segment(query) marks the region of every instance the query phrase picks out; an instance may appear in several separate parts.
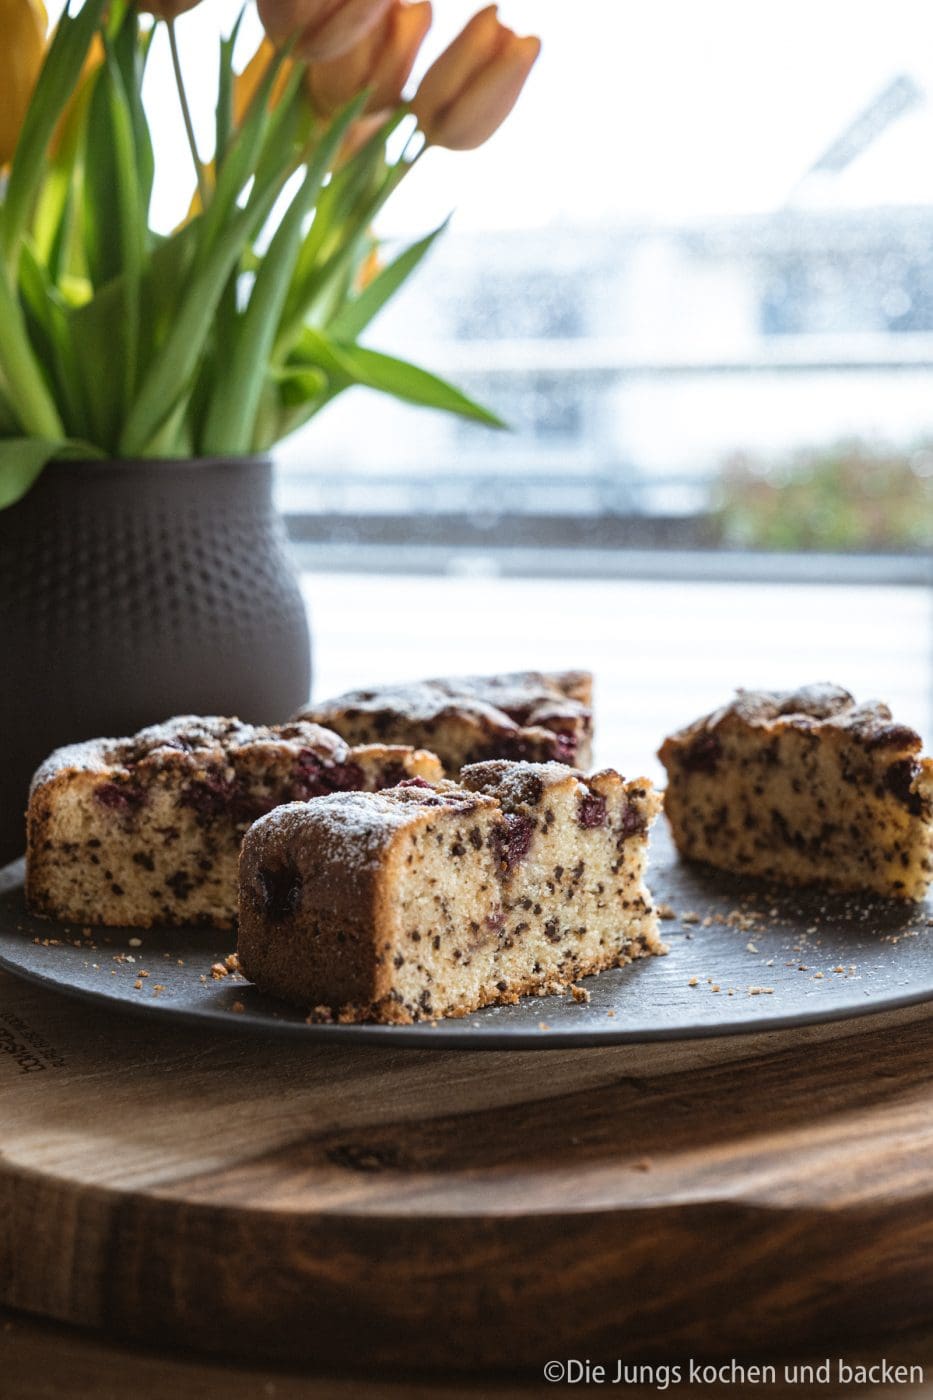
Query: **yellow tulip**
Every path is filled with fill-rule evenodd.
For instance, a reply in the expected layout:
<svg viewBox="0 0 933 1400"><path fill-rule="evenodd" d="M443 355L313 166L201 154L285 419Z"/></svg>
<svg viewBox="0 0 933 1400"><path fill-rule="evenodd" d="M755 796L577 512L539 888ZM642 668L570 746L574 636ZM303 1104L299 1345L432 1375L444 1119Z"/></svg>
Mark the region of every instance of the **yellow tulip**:
<svg viewBox="0 0 933 1400"><path fill-rule="evenodd" d="M0 166L7 164L15 152L22 124L44 57L47 16L42 0L0 0L0 123Z"/></svg>
<svg viewBox="0 0 933 1400"><path fill-rule="evenodd" d="M241 125L275 55L275 48L268 38L264 38L243 71L235 76L232 97L234 124ZM269 96L270 107L274 108L279 102L288 82L291 68L290 62L286 59L281 65L274 81Z"/></svg>
<svg viewBox="0 0 933 1400"><path fill-rule="evenodd" d="M383 269L383 262L375 242L370 248L358 269L355 280L355 286L358 293L364 291Z"/></svg>
<svg viewBox="0 0 933 1400"><path fill-rule="evenodd" d="M268 37L263 39L243 70L234 76L232 95L232 114L235 127L241 125L275 55L276 51ZM272 85L269 97L270 107L274 108L280 100L289 78L292 63L286 59L281 65ZM187 223L202 212L203 207L200 191L195 188L183 223ZM209 188L213 188L215 177L215 163L211 162L204 166L203 174Z"/></svg>
<svg viewBox="0 0 933 1400"><path fill-rule="evenodd" d="M314 107L322 115L329 116L347 103L358 93L368 88L370 93L365 110L370 113L381 112L396 106L432 20L431 0L418 0L414 3L393 0L391 6L374 27L351 48L337 58L310 63L307 74L307 87Z"/></svg>
<svg viewBox="0 0 933 1400"><path fill-rule="evenodd" d="M270 38L278 44L295 39L295 55L304 62L325 61L335 58L349 50L374 26L382 19L392 4L392 0L258 0L260 18Z"/></svg>
<svg viewBox="0 0 933 1400"><path fill-rule="evenodd" d="M474 16L462 32L429 68L411 105L429 144L460 150L478 147L494 133L512 110L540 50L540 40L534 37L520 38L498 20L497 5L491 5Z"/></svg>

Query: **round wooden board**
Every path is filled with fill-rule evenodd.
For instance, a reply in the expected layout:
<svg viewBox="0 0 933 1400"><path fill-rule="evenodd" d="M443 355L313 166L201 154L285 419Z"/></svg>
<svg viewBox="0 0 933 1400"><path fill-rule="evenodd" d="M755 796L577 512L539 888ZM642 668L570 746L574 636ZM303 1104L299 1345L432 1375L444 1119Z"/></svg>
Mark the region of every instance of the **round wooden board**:
<svg viewBox="0 0 933 1400"><path fill-rule="evenodd" d="M839 1346L925 1325L933 1308L933 1081L933 1012L922 1007L863 1020L730 1040L556 1051L544 1063L536 1052L436 1052L237 1039L110 1016L0 975L0 1303L147 1343L330 1366L539 1370L552 1357L772 1356L776 1349Z"/></svg>

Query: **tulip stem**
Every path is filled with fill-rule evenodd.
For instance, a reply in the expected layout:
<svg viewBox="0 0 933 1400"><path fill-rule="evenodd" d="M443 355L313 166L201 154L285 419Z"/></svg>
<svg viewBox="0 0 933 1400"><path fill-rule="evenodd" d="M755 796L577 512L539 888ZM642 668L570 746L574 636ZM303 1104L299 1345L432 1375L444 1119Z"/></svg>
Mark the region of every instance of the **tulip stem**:
<svg viewBox="0 0 933 1400"><path fill-rule="evenodd" d="M409 150L416 138L421 137L421 144L413 157L407 160L408 168L412 167L428 148L429 144L426 137L418 126L409 135L402 150L398 163L405 163Z"/></svg>
<svg viewBox="0 0 933 1400"><path fill-rule="evenodd" d="M191 114L183 78L174 20L168 19L167 26L173 69L188 142L194 165L202 210L206 209L209 193L203 165L198 151Z"/></svg>

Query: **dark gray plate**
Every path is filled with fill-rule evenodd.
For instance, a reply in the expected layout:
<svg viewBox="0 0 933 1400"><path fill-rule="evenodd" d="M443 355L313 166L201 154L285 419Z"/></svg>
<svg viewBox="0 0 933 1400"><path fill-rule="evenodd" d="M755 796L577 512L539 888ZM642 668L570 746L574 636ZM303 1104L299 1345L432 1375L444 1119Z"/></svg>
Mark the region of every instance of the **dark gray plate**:
<svg viewBox="0 0 933 1400"><path fill-rule="evenodd" d="M650 883L657 902L677 913L661 925L670 953L584 980L589 1002L566 997L526 998L517 1006L490 1008L462 1019L410 1026L306 1024L302 1011L263 995L239 977L212 978L211 969L234 950L235 936L201 929L132 930L67 928L27 915L23 900L21 863L0 871L0 967L48 987L112 1008L232 1030L295 1035L322 1041L460 1048L544 1048L699 1037L776 1029L872 1013L933 999L933 903L907 905L867 898L791 893L680 863L662 821L653 833Z"/></svg>

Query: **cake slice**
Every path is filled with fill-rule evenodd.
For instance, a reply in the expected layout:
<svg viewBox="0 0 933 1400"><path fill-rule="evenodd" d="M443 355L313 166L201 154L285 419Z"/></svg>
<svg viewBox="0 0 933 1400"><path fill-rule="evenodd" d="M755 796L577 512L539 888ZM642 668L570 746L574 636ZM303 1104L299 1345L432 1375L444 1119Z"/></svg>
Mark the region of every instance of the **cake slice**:
<svg viewBox="0 0 933 1400"><path fill-rule="evenodd" d="M661 804L646 779L627 782L610 769L588 778L564 765L500 761L466 767L458 785L412 781L379 793L342 793L279 808L250 827L241 852L238 956L241 969L262 990L342 1021L412 1022L419 1019L462 1015L492 1003L514 1003L522 994L558 992L577 978L663 950L649 893L643 882L648 828Z"/></svg>
<svg viewBox="0 0 933 1400"><path fill-rule="evenodd" d="M544 762L551 760L587 767L591 760L592 676L584 670L557 673L525 672L497 676L436 679L355 691L308 708L299 717L330 727L351 743L390 742L425 747L436 753L452 777L466 764L494 758Z"/></svg>
<svg viewBox="0 0 933 1400"><path fill-rule="evenodd" d="M857 705L847 690L823 683L784 693L738 691L736 700L666 739L659 755L669 775L664 807L680 854L729 871L760 876L794 885L817 884L845 891L865 891L906 899L922 899L933 874L933 759L919 757L922 739L911 729L893 722L889 707L877 701Z"/></svg>
<svg viewBox="0 0 933 1400"><path fill-rule="evenodd" d="M124 739L101 739L57 750L40 768L33 779L28 809L26 896L30 911L67 922L148 927L159 924L202 924L231 928L236 914L237 860L242 834L254 819L281 803L346 789L376 789L412 776L440 778L442 768L433 754L376 744L351 749L340 737L308 722L274 727L251 726L232 718L181 716Z"/></svg>

